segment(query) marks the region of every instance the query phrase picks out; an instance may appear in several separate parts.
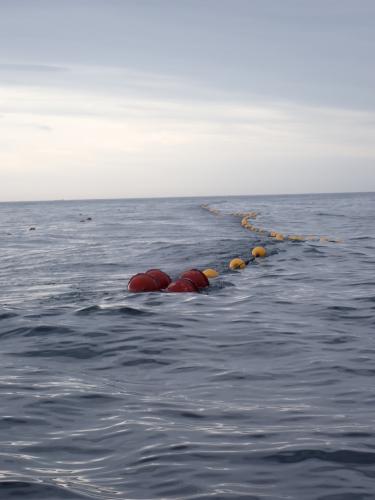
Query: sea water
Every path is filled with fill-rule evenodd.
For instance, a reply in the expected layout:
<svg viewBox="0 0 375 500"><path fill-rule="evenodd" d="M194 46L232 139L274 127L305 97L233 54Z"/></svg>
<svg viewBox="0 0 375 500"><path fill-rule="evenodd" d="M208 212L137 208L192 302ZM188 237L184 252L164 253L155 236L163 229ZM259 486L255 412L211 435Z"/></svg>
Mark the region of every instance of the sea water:
<svg viewBox="0 0 375 500"><path fill-rule="evenodd" d="M0 203L0 499L249 499L344 500L375 499L375 193L284 196ZM198 294L128 293L127 283L132 274L159 267L175 278L185 269L214 267L221 274L207 291ZM318 238L308 241L280 241L244 230L233 211L258 211L256 225L285 234L314 235L343 241L335 244ZM229 272L227 263L234 257L249 259L251 248L259 244L267 247L268 257L251 262L243 271ZM220 212L215 216L200 206L206 203Z"/></svg>

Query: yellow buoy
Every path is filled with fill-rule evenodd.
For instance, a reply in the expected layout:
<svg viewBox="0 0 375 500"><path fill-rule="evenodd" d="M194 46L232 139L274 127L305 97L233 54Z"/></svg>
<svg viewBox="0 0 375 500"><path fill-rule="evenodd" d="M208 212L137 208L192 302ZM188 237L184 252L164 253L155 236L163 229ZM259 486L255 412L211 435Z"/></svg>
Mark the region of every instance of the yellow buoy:
<svg viewBox="0 0 375 500"><path fill-rule="evenodd" d="M266 249L263 247L262 247L258 246L260 247L255 247L252 251L252 256L255 257L265 257L266 255Z"/></svg>
<svg viewBox="0 0 375 500"><path fill-rule="evenodd" d="M284 240L284 236L280 233L277 233L276 236L276 240L282 241Z"/></svg>
<svg viewBox="0 0 375 500"><path fill-rule="evenodd" d="M219 276L219 273L215 270L211 268L209 268L203 271L203 273L208 278L215 278Z"/></svg>
<svg viewBox="0 0 375 500"><path fill-rule="evenodd" d="M229 268L232 270L240 269L244 269L246 266L246 265L245 261L239 258L235 258L231 260L229 264Z"/></svg>

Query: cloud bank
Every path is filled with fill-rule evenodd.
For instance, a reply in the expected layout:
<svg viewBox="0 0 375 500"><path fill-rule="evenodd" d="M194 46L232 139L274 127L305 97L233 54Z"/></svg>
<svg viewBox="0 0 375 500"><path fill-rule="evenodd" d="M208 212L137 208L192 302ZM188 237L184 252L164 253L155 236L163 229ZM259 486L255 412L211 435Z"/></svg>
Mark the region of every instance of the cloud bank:
<svg viewBox="0 0 375 500"><path fill-rule="evenodd" d="M359 10L352 2L341 2L340 16L333 18L329 8L323 18L318 9L306 4L301 8L288 1L283 8L266 3L237 1L238 11L228 10L228 1L216 2L218 16L214 24L209 17L210 2L179 4L168 2L108 2L105 9L102 2L69 1L65 3L36 1L31 3L17 1L1 3L3 28L7 31L18 21L17 28L7 40L10 50L0 54L0 200L211 195L375 190L375 109L368 88L374 71L365 64L375 36L364 29L362 38L353 45L351 54L337 44L341 37L360 25L366 29L366 16L372 8L366 1ZM359 72L342 82L343 58L350 60ZM309 42L318 40L323 51L322 38L326 49L319 61ZM61 26L70 27L70 41L62 35ZM332 60L337 66L317 76ZM361 62L356 56L361 46L363 50ZM87 37L88 30L99 35ZM304 55L306 65L299 66ZM201 54L196 45L201 42Z"/></svg>

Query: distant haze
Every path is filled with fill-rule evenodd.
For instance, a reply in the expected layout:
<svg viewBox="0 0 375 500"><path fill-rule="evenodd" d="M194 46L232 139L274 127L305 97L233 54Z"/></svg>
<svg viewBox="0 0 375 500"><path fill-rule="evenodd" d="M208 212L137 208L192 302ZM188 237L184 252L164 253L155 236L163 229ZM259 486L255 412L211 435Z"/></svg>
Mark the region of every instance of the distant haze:
<svg viewBox="0 0 375 500"><path fill-rule="evenodd" d="M375 0L0 0L0 201L49 199L176 196L355 191L375 191Z"/></svg>

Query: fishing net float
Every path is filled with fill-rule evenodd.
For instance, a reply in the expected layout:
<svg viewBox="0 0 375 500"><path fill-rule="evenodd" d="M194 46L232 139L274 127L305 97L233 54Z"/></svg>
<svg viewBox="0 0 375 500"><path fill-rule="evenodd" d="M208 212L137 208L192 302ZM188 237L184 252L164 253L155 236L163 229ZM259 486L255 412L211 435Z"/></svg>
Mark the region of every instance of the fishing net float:
<svg viewBox="0 0 375 500"><path fill-rule="evenodd" d="M203 271L203 272L207 278L211 278L212 279L218 277L219 275L218 271L214 270L216 269L209 268Z"/></svg>
<svg viewBox="0 0 375 500"><path fill-rule="evenodd" d="M130 278L128 285L128 290L135 293L152 292L161 291L177 293L196 292L209 286L209 281L206 275L198 269L191 269L182 273L179 279L173 281L168 274L158 269L152 269L144 273L139 273Z"/></svg>
<svg viewBox="0 0 375 500"><path fill-rule="evenodd" d="M235 258L231 260L229 264L229 268L232 270L243 269L246 267L246 263L243 259L239 258Z"/></svg>

